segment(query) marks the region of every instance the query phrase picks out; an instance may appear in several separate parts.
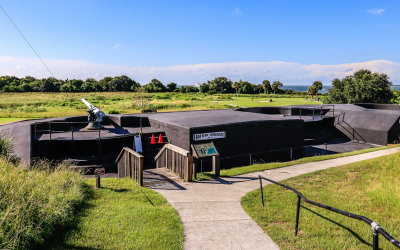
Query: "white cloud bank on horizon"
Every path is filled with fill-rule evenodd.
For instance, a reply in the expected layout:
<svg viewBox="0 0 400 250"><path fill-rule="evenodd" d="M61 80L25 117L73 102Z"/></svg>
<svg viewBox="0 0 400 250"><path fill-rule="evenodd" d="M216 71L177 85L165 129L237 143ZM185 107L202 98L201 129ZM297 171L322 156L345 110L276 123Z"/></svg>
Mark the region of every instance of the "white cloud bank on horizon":
<svg viewBox="0 0 400 250"><path fill-rule="evenodd" d="M55 60L45 59L46 63L52 71L56 78L63 79L85 79L91 77L96 79L100 79L106 76L126 75L143 84L148 83L151 79L156 78L166 84L170 82L175 82L180 85L192 85L197 83L201 83L219 76L225 76L234 81L242 79L257 84L261 83L265 78L271 81L278 80L282 82L286 85L294 85L310 84L316 80L320 80L325 84L330 85L333 78L342 78L364 68L375 72L384 73L388 75L393 83L400 83L400 63L384 60L376 60L364 62L330 65L312 64L308 65L297 63L276 61L266 62L238 62L214 63L160 67L131 67L112 65L103 65L85 61L63 60ZM0 75L13 75L19 77L24 77L28 75L40 78L49 77L50 75L43 65L35 58L19 58L0 56Z"/></svg>

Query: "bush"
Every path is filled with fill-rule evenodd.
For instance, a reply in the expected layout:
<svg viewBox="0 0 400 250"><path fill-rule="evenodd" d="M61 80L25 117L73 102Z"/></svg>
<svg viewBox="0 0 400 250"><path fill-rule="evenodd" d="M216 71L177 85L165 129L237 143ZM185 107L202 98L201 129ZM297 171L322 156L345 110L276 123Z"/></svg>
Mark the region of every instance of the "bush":
<svg viewBox="0 0 400 250"><path fill-rule="evenodd" d="M120 111L116 110L110 110L109 109L108 114L120 114Z"/></svg>
<svg viewBox="0 0 400 250"><path fill-rule="evenodd" d="M64 226L73 220L74 212L77 205L81 204L85 196L85 186L82 178L78 172L74 172L61 165L54 170L51 170L49 163L37 164L35 168L29 170L25 170L11 163L4 158L0 158L0 248L19 249L27 249L36 244L40 244L53 233L55 226Z"/></svg>
<svg viewBox="0 0 400 250"><path fill-rule="evenodd" d="M11 154L13 150L13 146L11 138L9 139L7 139L1 132L0 134L0 157L7 158L8 158L10 154Z"/></svg>

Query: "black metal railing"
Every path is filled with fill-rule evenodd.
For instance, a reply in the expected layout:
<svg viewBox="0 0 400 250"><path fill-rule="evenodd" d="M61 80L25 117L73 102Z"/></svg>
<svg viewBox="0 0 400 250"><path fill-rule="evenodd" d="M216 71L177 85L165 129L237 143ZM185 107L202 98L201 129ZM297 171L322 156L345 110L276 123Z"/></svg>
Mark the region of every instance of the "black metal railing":
<svg viewBox="0 0 400 250"><path fill-rule="evenodd" d="M260 190L262 206L264 207L263 187L262 183L262 179L290 190L297 194L297 199L298 197L297 204L296 216L295 229L295 236L297 236L299 220L301 200L303 200L307 203L317 206L348 217L362 221L366 223L371 226L373 239L373 248L374 250L379 248L379 233L387 240L391 243L398 248L400 248L400 242L395 239L375 222L368 218L364 216L355 214L345 211L332 207L313 201L309 200L305 197L298 191L292 187L286 185L272 180L260 175L259 176L260 186Z"/></svg>
<svg viewBox="0 0 400 250"><path fill-rule="evenodd" d="M332 116L335 116L335 105L331 104L327 104L327 105L316 106L304 107L299 107L299 115L301 120L302 116L307 116L307 114L311 109L312 111L312 120L316 119L315 118L315 117L319 117L322 119L324 115L325 110L326 107L330 107L331 106L333 108L329 108L329 109L325 114L332 112ZM302 111L303 109L305 112L304 114Z"/></svg>
<svg viewBox="0 0 400 250"><path fill-rule="evenodd" d="M74 133L79 132L84 132L97 133L97 139L101 139L101 129L93 130L85 130L75 131L75 129L79 129L86 126L89 122L79 122L57 121L52 121L50 122L35 122L34 125L34 135L35 141L37 138L37 134L48 134L49 136L49 140L52 140L52 135L54 135L58 133L65 133L70 132L71 138L71 140L74 140Z"/></svg>

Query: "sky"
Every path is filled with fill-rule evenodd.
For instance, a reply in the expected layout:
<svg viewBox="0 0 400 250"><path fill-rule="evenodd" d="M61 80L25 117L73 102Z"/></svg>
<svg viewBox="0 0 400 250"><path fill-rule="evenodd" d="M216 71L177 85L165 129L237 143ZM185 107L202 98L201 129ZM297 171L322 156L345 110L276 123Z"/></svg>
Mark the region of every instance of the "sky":
<svg viewBox="0 0 400 250"><path fill-rule="evenodd" d="M0 0L0 4L16 24L56 78L67 79L92 77L98 79L108 76L125 74L144 85L155 77L165 83L175 82L181 85L200 83L223 75L235 81L240 79L259 84L265 79L282 81L284 85L308 85L318 79L328 86L335 77L341 78L362 68L367 68L373 71L388 74L394 84L400 84L400 1L348 1L331 0L321 1L297 0L251 1L196 0L188 1L117 1L86 0L50 1ZM6 16L0 9L0 75L47 77L51 75Z"/></svg>

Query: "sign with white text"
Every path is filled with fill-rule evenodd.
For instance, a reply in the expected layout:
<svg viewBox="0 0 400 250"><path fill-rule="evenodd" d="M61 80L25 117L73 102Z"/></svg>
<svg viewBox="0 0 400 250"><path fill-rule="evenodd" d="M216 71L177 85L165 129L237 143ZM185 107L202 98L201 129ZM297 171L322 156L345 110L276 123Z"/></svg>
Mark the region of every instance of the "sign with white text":
<svg viewBox="0 0 400 250"><path fill-rule="evenodd" d="M218 132L212 132L208 133L194 134L193 136L193 140L195 141L208 140L217 139L226 138L226 133L225 131L222 131Z"/></svg>

